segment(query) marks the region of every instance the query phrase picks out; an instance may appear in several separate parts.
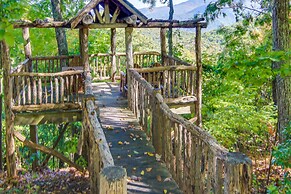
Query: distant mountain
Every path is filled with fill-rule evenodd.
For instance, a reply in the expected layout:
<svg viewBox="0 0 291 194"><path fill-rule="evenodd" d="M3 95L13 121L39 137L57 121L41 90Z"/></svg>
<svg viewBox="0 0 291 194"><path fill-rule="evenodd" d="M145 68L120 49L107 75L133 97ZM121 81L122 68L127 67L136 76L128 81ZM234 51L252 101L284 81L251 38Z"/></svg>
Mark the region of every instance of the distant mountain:
<svg viewBox="0 0 291 194"><path fill-rule="evenodd" d="M175 5L174 6L174 19L179 20L186 20L193 19L195 15L204 13L205 10L208 4L212 0L188 0L188 1ZM151 9L147 8L140 9L141 12L149 18L156 19L168 19L169 11L169 7L165 6L161 7L155 7ZM235 17L232 11L231 10L227 10L224 12L228 15L226 17L222 17L215 20L215 21L208 24L207 31L211 30L216 29L220 26L227 26L232 24L235 23Z"/></svg>

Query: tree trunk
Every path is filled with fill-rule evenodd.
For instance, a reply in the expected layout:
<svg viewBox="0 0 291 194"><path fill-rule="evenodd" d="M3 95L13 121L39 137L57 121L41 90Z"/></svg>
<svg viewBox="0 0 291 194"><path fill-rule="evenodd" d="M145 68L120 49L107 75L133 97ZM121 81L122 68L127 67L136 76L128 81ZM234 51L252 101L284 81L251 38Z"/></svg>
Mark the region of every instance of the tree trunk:
<svg viewBox="0 0 291 194"><path fill-rule="evenodd" d="M172 41L173 32L171 26L169 29L168 36L168 41L169 51L169 55L172 56L173 54L173 39ZM174 11L173 0L169 0L169 9L170 7L169 14L169 20L173 20Z"/></svg>
<svg viewBox="0 0 291 194"><path fill-rule="evenodd" d="M68 55L68 47L67 42L65 29L63 28L55 28L57 44L58 44L58 51L59 55ZM54 21L63 21L62 15L61 13L60 0L51 0L52 10L53 15L54 19ZM62 67L67 66L66 62L61 64Z"/></svg>
<svg viewBox="0 0 291 194"><path fill-rule="evenodd" d="M3 170L3 163L2 158L3 158L2 153L3 149L2 151L2 110L3 112L2 105L3 101L2 100L2 77L0 80L0 170ZM0 69L2 70L3 67L2 62L2 57L0 57ZM2 44L0 44L0 56L2 56ZM2 74L1 77L3 76Z"/></svg>
<svg viewBox="0 0 291 194"><path fill-rule="evenodd" d="M11 67L10 65L9 48L5 41L3 39L1 42L1 60L3 64L3 77L4 83L3 81L4 89L4 102L5 112L6 118L5 116L6 126L6 155L7 173L8 177L15 177L16 175L16 163L15 148L15 144L13 136L14 120L14 115L11 108L12 104L12 80L11 80L9 75Z"/></svg>
<svg viewBox="0 0 291 194"><path fill-rule="evenodd" d="M30 137L31 141L37 144L38 144L38 139L37 126L35 125L30 125ZM38 153L37 150L33 149L31 149L31 153L35 155L34 158L32 165L32 170L35 171L36 171L39 165L38 160L38 156L37 158Z"/></svg>
<svg viewBox="0 0 291 194"><path fill-rule="evenodd" d="M272 25L273 31L273 51L283 51L287 52L290 51L291 45L289 19L289 0L274 0L273 7L273 13L272 17L273 21ZM289 122L291 122L291 76L289 75L286 76L279 73L275 78L273 85L273 95L274 101L277 106L278 110L278 129L279 137L281 141L284 139L282 132L283 129L288 126ZM285 61L278 62L274 62L272 65L273 70L275 71L279 70L281 72L282 68L290 67L291 63L290 55ZM284 64L288 64L284 67L282 65Z"/></svg>

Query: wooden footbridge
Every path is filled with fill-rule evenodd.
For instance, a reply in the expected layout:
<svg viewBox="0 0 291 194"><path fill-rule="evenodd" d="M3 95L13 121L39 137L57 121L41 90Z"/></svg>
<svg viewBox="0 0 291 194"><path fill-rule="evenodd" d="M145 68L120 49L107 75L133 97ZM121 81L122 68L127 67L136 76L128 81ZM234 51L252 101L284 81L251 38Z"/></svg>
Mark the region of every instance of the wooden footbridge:
<svg viewBox="0 0 291 194"><path fill-rule="evenodd" d="M26 60L13 69L10 64L7 45L2 41L5 100L7 155L6 154L8 175L12 177L16 175L14 136L27 146L57 157L79 170L85 170L55 150L38 144L36 126L40 124L82 121L83 126L78 147L80 151L86 152L92 193L230 193L251 193L251 161L244 154L231 152L219 145L213 137L203 130L201 113L202 99L201 29L206 26L202 19L183 21L149 20L126 0L93 0L80 11L76 17L67 22L38 22L20 21L14 24L14 28L22 28L25 42L25 50ZM66 56L32 57L28 29L33 27L44 28L64 28L79 29L80 39L80 56ZM196 33L195 43L196 55L195 64L190 64L166 54L166 28L194 28ZM134 28L160 28L161 52L150 52L134 53L132 45L132 32ZM89 29L111 28L111 54L95 54L89 55L88 46ZM125 41L126 53L116 53L116 28L125 28ZM20 132L14 130L14 125L30 125L31 140L27 140ZM182 111L194 114L194 118L189 121L180 116L182 106ZM99 82L108 78L113 82ZM91 82L96 79L98 83Z"/></svg>

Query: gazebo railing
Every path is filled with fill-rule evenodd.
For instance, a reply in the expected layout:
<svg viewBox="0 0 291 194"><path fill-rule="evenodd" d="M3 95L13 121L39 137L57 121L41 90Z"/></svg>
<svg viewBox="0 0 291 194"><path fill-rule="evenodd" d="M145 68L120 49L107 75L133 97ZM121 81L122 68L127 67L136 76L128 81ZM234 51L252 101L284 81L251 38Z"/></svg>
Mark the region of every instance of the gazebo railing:
<svg viewBox="0 0 291 194"><path fill-rule="evenodd" d="M186 96L194 96L196 92L195 91L196 67L192 66L186 66L183 65L179 66L164 66L149 68L145 68L135 69L143 78L155 88L160 90L161 94L164 98L176 98Z"/></svg>
<svg viewBox="0 0 291 194"><path fill-rule="evenodd" d="M112 59L113 55L109 53L97 53L99 54L94 54L90 55L90 59L89 60L91 71L94 77L98 79L108 79L111 77L112 65ZM133 60L136 68L137 67L149 67L153 65L155 63L160 62L160 53L152 51L148 52L137 52L133 53ZM124 53L118 53L115 55L116 59L116 71L115 75L120 75L120 72L125 72L126 70L126 54Z"/></svg>
<svg viewBox="0 0 291 194"><path fill-rule="evenodd" d="M31 58L31 72L40 73L54 73L62 71L62 67L71 67L80 66L80 57L78 56L48 56L44 57L35 57Z"/></svg>
<svg viewBox="0 0 291 194"><path fill-rule="evenodd" d="M15 110L23 110L23 106L33 109L36 105L42 105L43 108L48 108L44 105L46 104L53 108L55 104L62 104L66 103L79 104L81 101L81 95L83 92L84 84L82 80L83 71L64 71L66 72L50 73L42 73L20 72L10 74L12 80L13 108Z"/></svg>

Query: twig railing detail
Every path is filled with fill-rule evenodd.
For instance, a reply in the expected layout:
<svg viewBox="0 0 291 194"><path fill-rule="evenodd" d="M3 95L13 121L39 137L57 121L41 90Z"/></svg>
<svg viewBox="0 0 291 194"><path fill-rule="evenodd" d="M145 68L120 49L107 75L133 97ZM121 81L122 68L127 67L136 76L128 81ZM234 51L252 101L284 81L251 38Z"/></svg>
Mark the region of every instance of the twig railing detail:
<svg viewBox="0 0 291 194"><path fill-rule="evenodd" d="M90 55L90 59L89 60L92 73L93 77L95 77L98 79L109 79L111 75L112 60L112 54L108 53L97 53L99 54L94 54ZM150 67L152 64L160 61L160 54L157 52L150 51L152 52L135 52L133 55L135 67ZM126 70L126 54L124 53L118 53L114 56L116 56L116 71L115 75L120 75L120 72L125 72Z"/></svg>
<svg viewBox="0 0 291 194"><path fill-rule="evenodd" d="M80 66L80 57L78 56L48 56L44 57L35 57L31 58L31 72L51 73L54 73L62 71L62 67L69 67Z"/></svg>
<svg viewBox="0 0 291 194"><path fill-rule="evenodd" d="M182 65L178 66L162 66L158 67L146 68L135 69L143 78L155 88L160 90L161 94L164 98L176 98L186 96L195 96L196 90L195 92L196 67L192 66L187 66Z"/></svg>
<svg viewBox="0 0 291 194"><path fill-rule="evenodd" d="M83 84L83 71L64 71L66 72L50 73L42 73L20 72L16 72L11 74L12 82L13 86L12 90L14 103L13 106L32 105L50 104L75 103L81 103L80 96L82 93Z"/></svg>
<svg viewBox="0 0 291 194"><path fill-rule="evenodd" d="M151 139L157 154L159 154L180 187L186 193L250 193L251 189L251 160L246 156L240 153L232 153L217 143L214 138L201 128L193 124L182 117L172 112L164 101L163 96L134 69L130 69L130 75L132 82L130 91L131 107L138 119L143 129Z"/></svg>

